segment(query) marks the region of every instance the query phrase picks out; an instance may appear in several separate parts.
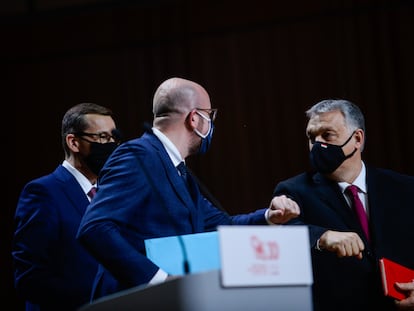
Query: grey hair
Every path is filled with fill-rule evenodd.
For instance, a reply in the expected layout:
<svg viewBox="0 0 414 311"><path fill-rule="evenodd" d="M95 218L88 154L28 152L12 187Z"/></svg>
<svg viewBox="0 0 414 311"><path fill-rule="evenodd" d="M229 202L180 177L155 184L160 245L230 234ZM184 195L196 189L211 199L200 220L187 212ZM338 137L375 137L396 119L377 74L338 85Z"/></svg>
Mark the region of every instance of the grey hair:
<svg viewBox="0 0 414 311"><path fill-rule="evenodd" d="M363 114L359 107L353 103L347 100L339 99L326 99L328 100L323 100L317 103L305 112L308 119L312 118L316 115L327 112L338 110L341 112L344 117L346 125L350 132L355 130L359 128L365 132L365 119Z"/></svg>

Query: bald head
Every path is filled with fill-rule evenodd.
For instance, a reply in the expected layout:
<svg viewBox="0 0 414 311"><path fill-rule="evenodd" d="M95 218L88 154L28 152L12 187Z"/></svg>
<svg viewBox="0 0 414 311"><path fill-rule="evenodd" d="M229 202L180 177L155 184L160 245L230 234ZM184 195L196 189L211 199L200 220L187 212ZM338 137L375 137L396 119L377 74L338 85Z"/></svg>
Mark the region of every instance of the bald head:
<svg viewBox="0 0 414 311"><path fill-rule="evenodd" d="M209 96L205 89L200 85L192 81L175 77L165 81L159 86L154 95L153 102L153 113L155 118L167 116L176 113L186 113L199 106L199 101L207 99L209 102Z"/></svg>
<svg viewBox="0 0 414 311"><path fill-rule="evenodd" d="M200 110L207 110L211 109L211 104L209 96L206 90L200 85L192 81L175 77L165 81L159 86L154 95L153 102L153 111L154 117L153 122L153 126L162 132L176 146L183 158L198 152L202 140L202 136L209 132L211 128L211 122L206 112L201 113Z"/></svg>

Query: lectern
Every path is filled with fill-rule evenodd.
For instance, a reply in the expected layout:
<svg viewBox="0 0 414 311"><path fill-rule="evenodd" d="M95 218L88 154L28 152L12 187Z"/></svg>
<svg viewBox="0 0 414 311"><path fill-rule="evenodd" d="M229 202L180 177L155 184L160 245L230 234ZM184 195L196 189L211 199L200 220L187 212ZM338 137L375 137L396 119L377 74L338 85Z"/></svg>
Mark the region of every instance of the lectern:
<svg viewBox="0 0 414 311"><path fill-rule="evenodd" d="M138 287L101 298L90 304L82 307L79 311L145 311L163 310L174 311L257 311L263 310L298 311L312 311L312 304L311 288L309 285L295 286L241 287L221 287L219 269L206 272L188 275L160 284L144 287Z"/></svg>
<svg viewBox="0 0 414 311"><path fill-rule="evenodd" d="M101 298L90 304L82 307L79 311L126 311L130 310L207 311L259 311L263 310L282 311L311 311L313 307L311 290L312 276L307 227L301 226L219 226L218 233L201 233L190 235L154 239L147 244L147 256L170 274L182 274L182 263L185 258L193 268L189 274L155 285L137 287ZM183 257L183 252L188 255Z"/></svg>

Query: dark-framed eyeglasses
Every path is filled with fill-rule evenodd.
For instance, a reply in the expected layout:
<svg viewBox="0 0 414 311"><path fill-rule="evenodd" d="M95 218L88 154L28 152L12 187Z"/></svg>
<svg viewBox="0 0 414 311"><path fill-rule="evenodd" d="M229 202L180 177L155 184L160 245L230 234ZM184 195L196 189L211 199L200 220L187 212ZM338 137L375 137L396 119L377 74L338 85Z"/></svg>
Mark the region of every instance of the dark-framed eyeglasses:
<svg viewBox="0 0 414 311"><path fill-rule="evenodd" d="M207 112L211 121L215 121L215 120L217 116L218 109L216 108L209 109L203 108L194 108L197 110Z"/></svg>
<svg viewBox="0 0 414 311"><path fill-rule="evenodd" d="M103 144L106 143L114 142L119 144L120 143L120 139L119 135L114 135L112 135L106 132L93 133L83 132L76 132L75 135L82 138L85 136L93 138L93 142L98 142ZM117 131L113 130L115 131L112 131L113 134L116 132L117 134ZM91 142L91 141L84 139L85 140L89 142Z"/></svg>

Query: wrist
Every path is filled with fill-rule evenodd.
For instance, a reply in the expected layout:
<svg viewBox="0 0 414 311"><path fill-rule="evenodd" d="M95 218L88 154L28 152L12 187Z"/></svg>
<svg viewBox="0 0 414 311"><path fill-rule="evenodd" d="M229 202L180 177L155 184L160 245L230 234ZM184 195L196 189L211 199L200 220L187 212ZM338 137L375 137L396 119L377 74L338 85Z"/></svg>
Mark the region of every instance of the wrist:
<svg viewBox="0 0 414 311"><path fill-rule="evenodd" d="M267 224L272 225L278 225L274 223L270 220L269 213L269 209L270 208L266 209L265 213L265 217Z"/></svg>
<svg viewBox="0 0 414 311"><path fill-rule="evenodd" d="M320 243L320 239L318 239L315 246L315 249L319 251L323 251L323 248Z"/></svg>

